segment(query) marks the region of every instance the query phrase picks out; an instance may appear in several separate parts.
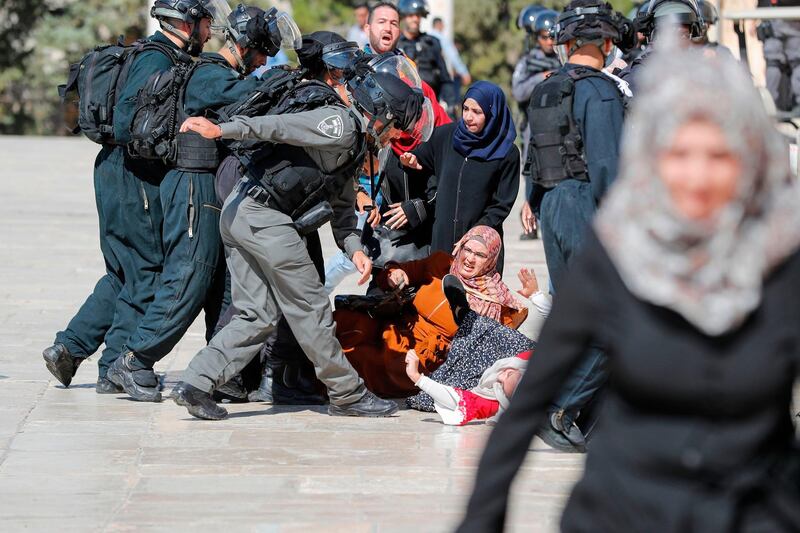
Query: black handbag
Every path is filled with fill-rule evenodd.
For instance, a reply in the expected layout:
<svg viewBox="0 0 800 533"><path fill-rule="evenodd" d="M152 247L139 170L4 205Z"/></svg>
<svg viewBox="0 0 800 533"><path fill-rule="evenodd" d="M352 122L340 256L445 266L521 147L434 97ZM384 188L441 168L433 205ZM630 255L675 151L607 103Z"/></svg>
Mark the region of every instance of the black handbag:
<svg viewBox="0 0 800 533"><path fill-rule="evenodd" d="M418 245L414 240L412 233L404 230L394 230L384 225L379 225L375 229L366 224L362 231L362 243L368 250L368 254L375 268L384 268L388 262L402 263L424 258L430 255L430 245Z"/></svg>
<svg viewBox="0 0 800 533"><path fill-rule="evenodd" d="M417 289L410 287L405 288L381 295L337 295L334 299L334 306L336 310L344 309L364 313L373 318L397 318L413 310L413 302Z"/></svg>

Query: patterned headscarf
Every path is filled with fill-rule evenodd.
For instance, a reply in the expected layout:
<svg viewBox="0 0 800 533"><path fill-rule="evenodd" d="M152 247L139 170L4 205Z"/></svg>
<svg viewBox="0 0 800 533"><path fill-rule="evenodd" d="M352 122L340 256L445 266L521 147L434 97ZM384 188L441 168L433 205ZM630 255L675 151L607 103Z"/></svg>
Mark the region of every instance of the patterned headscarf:
<svg viewBox="0 0 800 533"><path fill-rule="evenodd" d="M640 299L674 310L707 335L722 335L738 327L761 302L763 279L800 246L800 187L790 178L788 147L765 112L759 96L741 65L726 56L706 57L700 50L690 49L655 52L642 72L640 89L627 123L620 167L622 173L604 201L594 223L600 239L629 290ZM678 129L692 119L702 119L721 127L730 148L739 155L742 169L735 196L711 221L690 221L680 215L673 206L668 191L657 173L658 154L669 147Z"/></svg>
<svg viewBox="0 0 800 533"><path fill-rule="evenodd" d="M490 227L481 225L474 227L465 234L456 247L450 273L456 276L462 283L466 290L470 308L478 314L500 321L502 307L508 307L513 309L520 310L524 308L512 293L502 279L496 268L497 263L502 245L502 241L497 231ZM488 258L482 270L472 278L463 278L460 273L460 268L465 258L463 250L463 245L472 240L476 241L486 246L488 253Z"/></svg>

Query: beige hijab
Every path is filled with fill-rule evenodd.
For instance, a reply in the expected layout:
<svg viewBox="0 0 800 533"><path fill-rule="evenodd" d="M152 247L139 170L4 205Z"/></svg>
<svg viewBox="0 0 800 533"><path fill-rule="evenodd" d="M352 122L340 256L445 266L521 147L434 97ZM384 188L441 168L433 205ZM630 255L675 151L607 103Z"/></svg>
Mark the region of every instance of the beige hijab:
<svg viewBox="0 0 800 533"><path fill-rule="evenodd" d="M741 65L727 57L706 57L700 50L674 50L654 53L642 71L639 86L623 140L620 175L596 217L595 230L629 290L639 298L676 311L702 332L716 337L738 327L760 303L764 278L800 246L800 188L790 177L788 147L765 112L759 96ZM679 127L695 117L710 121L722 129L731 148L741 156L742 172L736 197L712 222L702 224L689 222L674 210L665 186L656 174L656 156L669 145Z"/></svg>

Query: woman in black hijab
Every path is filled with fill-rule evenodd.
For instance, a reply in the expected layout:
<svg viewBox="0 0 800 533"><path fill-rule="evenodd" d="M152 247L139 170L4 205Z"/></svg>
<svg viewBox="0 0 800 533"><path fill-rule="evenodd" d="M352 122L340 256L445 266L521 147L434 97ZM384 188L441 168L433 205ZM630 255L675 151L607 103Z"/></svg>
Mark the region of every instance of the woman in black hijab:
<svg viewBox="0 0 800 533"><path fill-rule="evenodd" d="M502 90L491 82L479 81L471 86L465 95L462 117L458 122L441 126L435 129L430 140L411 152L401 156L401 162L411 168L426 170L437 177L435 214L431 250L450 252L468 230L477 225L485 225L493 228L503 237L502 226L517 197L519 185L520 158L518 149L514 144L516 133L512 117ZM496 268L502 273L503 261L502 255Z"/></svg>
<svg viewBox="0 0 800 533"><path fill-rule="evenodd" d="M595 435L589 446L583 478L574 486L560 523L564 532L744 533L800 531L800 454L790 404L800 370L800 185L790 176L788 148L768 117L747 73L731 58L707 58L701 50L658 50L641 73L642 90L627 122L620 175L597 214L585 246L565 278L515 396L490 437L460 533L502 531L509 487L550 401L591 342L603 339L611 373Z"/></svg>

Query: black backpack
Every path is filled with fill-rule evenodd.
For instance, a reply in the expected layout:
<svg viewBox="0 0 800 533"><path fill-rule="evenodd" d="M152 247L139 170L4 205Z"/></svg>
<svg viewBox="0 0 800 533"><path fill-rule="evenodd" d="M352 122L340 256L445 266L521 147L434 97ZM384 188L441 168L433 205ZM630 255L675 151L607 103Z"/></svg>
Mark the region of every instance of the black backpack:
<svg viewBox="0 0 800 533"><path fill-rule="evenodd" d="M113 134L113 114L120 93L125 84L133 57L140 52L147 50L160 50L174 61L178 60L180 52L164 44L146 40L138 40L130 45L125 45L121 37L117 44L98 46L88 53L77 63L70 65L68 79L66 83L58 87L59 94L66 105L77 105L78 111L77 125L71 128L72 133L82 132L92 141L102 144L116 144Z"/></svg>
<svg viewBox="0 0 800 533"><path fill-rule="evenodd" d="M168 70L152 74L138 92L135 108L130 126L130 141L127 146L129 155L139 158L153 160L160 160L169 165L175 165L178 154L176 139L179 128L185 118L184 105L186 87L194 71L201 63L186 63L182 62L174 65Z"/></svg>
<svg viewBox="0 0 800 533"><path fill-rule="evenodd" d="M530 173L533 183L548 189L569 178L585 181L589 180L582 137L578 126L573 117L573 101L576 80L599 75L608 81L612 81L597 71L581 68L574 69L558 71L536 86L531 96L527 112L530 129L530 140L526 168Z"/></svg>

